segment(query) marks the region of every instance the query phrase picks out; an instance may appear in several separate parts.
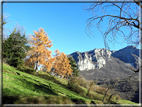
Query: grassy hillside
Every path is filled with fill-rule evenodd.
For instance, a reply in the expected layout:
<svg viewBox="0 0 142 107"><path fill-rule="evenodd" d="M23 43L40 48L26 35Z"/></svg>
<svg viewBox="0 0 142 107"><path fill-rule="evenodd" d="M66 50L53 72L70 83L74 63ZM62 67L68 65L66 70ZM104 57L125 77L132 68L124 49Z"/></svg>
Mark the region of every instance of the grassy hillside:
<svg viewBox="0 0 142 107"><path fill-rule="evenodd" d="M61 79L57 77L52 76L47 73L42 72L30 74L16 70L16 68L10 66L4 63L3 64L3 94L2 96L3 104L103 104L102 100L104 95L105 94L98 93L93 91L89 92L91 93L90 96L87 96L87 88L86 88L79 86L75 89L74 87L68 87L68 81L64 79ZM110 103L117 104L137 104L130 101L119 99L121 100L116 100L118 99L114 97L113 100L110 101ZM108 95L106 98L106 102L105 100L104 103L107 103L107 99L111 98Z"/></svg>

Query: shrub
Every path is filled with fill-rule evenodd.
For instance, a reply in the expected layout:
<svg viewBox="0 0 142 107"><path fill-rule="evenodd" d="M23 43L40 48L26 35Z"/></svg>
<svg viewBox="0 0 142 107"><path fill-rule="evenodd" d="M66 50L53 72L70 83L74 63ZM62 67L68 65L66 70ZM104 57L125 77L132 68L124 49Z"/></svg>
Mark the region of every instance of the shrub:
<svg viewBox="0 0 142 107"><path fill-rule="evenodd" d="M114 96L117 101L120 100L120 96L118 95L116 95Z"/></svg>
<svg viewBox="0 0 142 107"><path fill-rule="evenodd" d="M78 76L78 79L79 85L85 88L89 87L88 86L88 81L86 81L84 77L80 77L80 79Z"/></svg>
<svg viewBox="0 0 142 107"><path fill-rule="evenodd" d="M87 97L94 100L102 101L102 97L97 94L94 94L92 93L87 96Z"/></svg>
<svg viewBox="0 0 142 107"><path fill-rule="evenodd" d="M95 96L97 96L93 94L89 94L88 97L89 98L93 99L96 98ZM95 99L95 100L96 100L97 99Z"/></svg>
<svg viewBox="0 0 142 107"><path fill-rule="evenodd" d="M32 73L36 71L34 69L27 66L18 66L17 69L18 70L28 73Z"/></svg>
<svg viewBox="0 0 142 107"><path fill-rule="evenodd" d="M81 88L78 86L74 86L73 88L72 86L72 91L73 91L81 95L82 96L86 96L85 91Z"/></svg>
<svg viewBox="0 0 142 107"><path fill-rule="evenodd" d="M77 77L71 77L68 82L67 88L68 88L73 91L83 96L86 96L84 90L80 87L79 86L79 82Z"/></svg>
<svg viewBox="0 0 142 107"><path fill-rule="evenodd" d="M91 90L93 90L95 83L94 85L94 81L90 82L88 89L87 96L89 95Z"/></svg>
<svg viewBox="0 0 142 107"><path fill-rule="evenodd" d="M105 94L106 90L108 89L104 87L99 87L101 86L97 87L96 86L95 91L100 94ZM110 90L108 90L108 92L106 94L108 97L110 94Z"/></svg>
<svg viewBox="0 0 142 107"><path fill-rule="evenodd" d="M106 99L105 103L110 104L116 104L115 97L114 95L116 94L114 93L112 94L108 97Z"/></svg>
<svg viewBox="0 0 142 107"><path fill-rule="evenodd" d="M70 78L68 83L71 85L71 83L81 86L87 88L89 84L89 82L84 79L84 78L80 76L78 77L72 77Z"/></svg>
<svg viewBox="0 0 142 107"><path fill-rule="evenodd" d="M79 81L78 81L77 77L71 77L68 82L68 87L74 87L75 85L79 85Z"/></svg>
<svg viewBox="0 0 142 107"><path fill-rule="evenodd" d="M14 103L15 104L73 104L73 103L70 98L62 96L55 96L51 95L53 96L29 96L17 99Z"/></svg>

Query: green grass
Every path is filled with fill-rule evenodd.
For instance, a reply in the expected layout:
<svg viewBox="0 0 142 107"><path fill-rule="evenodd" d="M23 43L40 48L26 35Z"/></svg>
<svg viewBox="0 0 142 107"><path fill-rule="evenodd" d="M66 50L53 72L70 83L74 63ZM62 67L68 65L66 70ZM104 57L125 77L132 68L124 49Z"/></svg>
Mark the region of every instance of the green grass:
<svg viewBox="0 0 142 107"><path fill-rule="evenodd" d="M52 76L47 73L42 72L30 74L16 70L16 68L10 66L4 63L3 64L3 104L90 104L92 100L93 101L97 104L102 104L101 98L102 100L103 96L104 95L91 91L91 94L97 97L91 98L81 95L67 88L67 84L68 82L67 80ZM120 100L115 102L115 103L120 104L137 104L130 101L124 100ZM84 90L84 93L87 93L87 89L80 86L78 86Z"/></svg>

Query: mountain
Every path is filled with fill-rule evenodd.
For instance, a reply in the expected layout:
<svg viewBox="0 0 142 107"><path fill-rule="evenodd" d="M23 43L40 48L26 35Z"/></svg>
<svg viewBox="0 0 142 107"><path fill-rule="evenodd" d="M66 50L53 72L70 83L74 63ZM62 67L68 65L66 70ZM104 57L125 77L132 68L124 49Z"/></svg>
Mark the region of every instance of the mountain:
<svg viewBox="0 0 142 107"><path fill-rule="evenodd" d="M122 61L126 63L128 63L135 67L136 69L138 66L137 62L138 64L138 60L140 60L139 53L139 49L135 48L137 47L132 46L128 46L124 48L117 51L113 53L112 54L113 57L116 58L117 58Z"/></svg>
<svg viewBox="0 0 142 107"><path fill-rule="evenodd" d="M67 56L69 57L73 57L73 58L76 62L79 67L78 67L80 71L80 74L84 76L86 80L96 79L105 78L109 78L111 79L119 77L125 77L134 73L131 69L132 66L136 68L134 69L137 69L139 65L138 62L139 58L140 60L139 53L139 49L133 46L128 46L124 48L117 51L111 51L104 48L100 49L94 49L90 51L84 52L79 52L77 51Z"/></svg>
<svg viewBox="0 0 142 107"><path fill-rule="evenodd" d="M127 81L127 78L130 78L128 77L134 74L134 72L131 68L135 69L135 70L139 68L139 66L138 61L140 60L139 51L140 50L133 46L128 46L124 48L116 51L111 51L104 48L100 49L94 49L90 51L84 52L75 52L67 56L69 57L73 57L79 67L78 67L80 71L79 74L83 76L86 80L97 80L97 85L105 85L109 86L109 84L112 84L115 92L116 93L122 98L128 100L130 100L137 103L139 102L139 79L138 81L139 75L136 75L131 81ZM119 82L118 80L119 78Z"/></svg>

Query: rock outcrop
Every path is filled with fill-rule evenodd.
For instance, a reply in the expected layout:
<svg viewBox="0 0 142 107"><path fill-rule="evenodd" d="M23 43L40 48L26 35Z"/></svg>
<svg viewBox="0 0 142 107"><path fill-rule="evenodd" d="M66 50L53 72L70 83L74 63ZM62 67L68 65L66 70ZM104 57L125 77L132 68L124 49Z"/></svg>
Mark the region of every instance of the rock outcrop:
<svg viewBox="0 0 142 107"><path fill-rule="evenodd" d="M106 64L106 60L110 59L111 57L112 52L106 49L96 49L86 52L75 52L67 56L69 57L73 57L74 59L75 60L76 60L78 67L79 65L79 70L82 70L80 71L84 70L97 69L95 68L99 69L105 66Z"/></svg>
<svg viewBox="0 0 142 107"><path fill-rule="evenodd" d="M110 51L104 48L102 49L95 49L90 51L84 52L78 52L78 51L71 54L67 56L69 57L73 57L79 67L80 72L81 71L85 70L89 71L88 70L96 69L100 69L106 66L106 61L108 60L112 60L112 56L114 58L116 58L122 61L128 65L130 64L131 65L135 67L139 66L138 65L138 59L140 59L139 56L139 49L135 48L137 47L132 46L128 46L128 47L121 49L117 51Z"/></svg>

